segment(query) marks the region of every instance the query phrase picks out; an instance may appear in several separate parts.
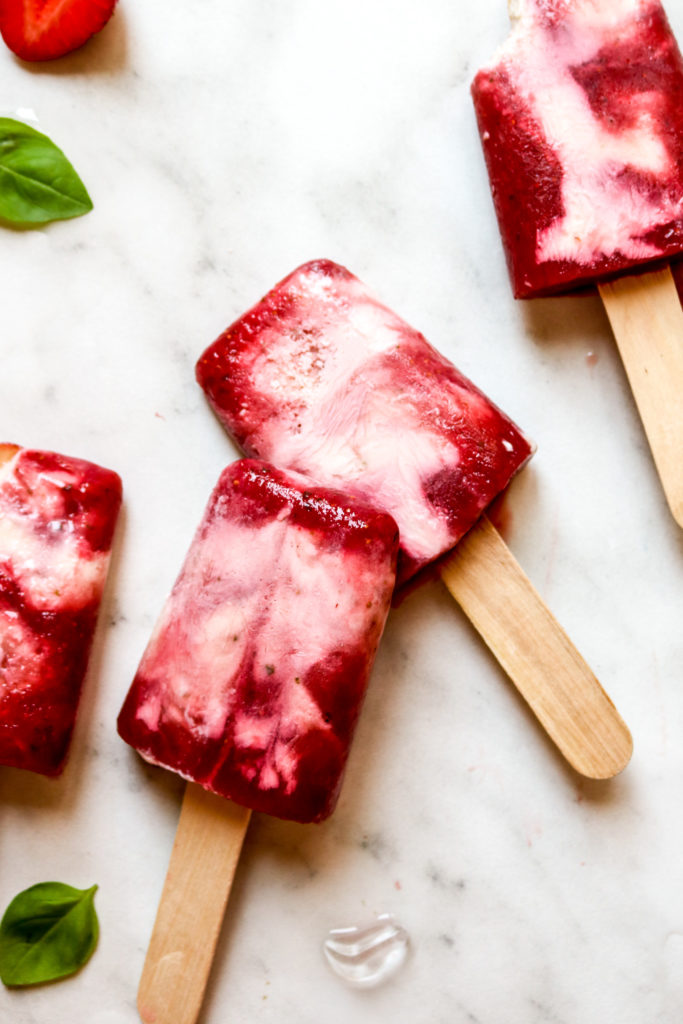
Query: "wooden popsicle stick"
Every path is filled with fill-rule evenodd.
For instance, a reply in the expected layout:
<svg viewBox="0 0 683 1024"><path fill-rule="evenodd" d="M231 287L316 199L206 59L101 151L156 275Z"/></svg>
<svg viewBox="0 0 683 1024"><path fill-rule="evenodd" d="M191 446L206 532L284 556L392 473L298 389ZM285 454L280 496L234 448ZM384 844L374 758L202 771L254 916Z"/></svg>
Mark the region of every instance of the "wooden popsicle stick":
<svg viewBox="0 0 683 1024"><path fill-rule="evenodd" d="M441 570L442 579L568 762L581 774L593 779L608 779L626 767L632 752L632 740L629 731L609 697L542 600L488 518L484 515L460 542Z"/></svg>
<svg viewBox="0 0 683 1024"><path fill-rule="evenodd" d="M228 898L251 814L249 810L208 792L194 783L187 784L171 858L138 990L138 1010L143 1024L194 1024L199 1014Z"/></svg>
<svg viewBox="0 0 683 1024"><path fill-rule="evenodd" d="M657 271L633 276L628 275L597 286L609 318L671 512L679 525L683 527L683 311L669 266Z"/></svg>

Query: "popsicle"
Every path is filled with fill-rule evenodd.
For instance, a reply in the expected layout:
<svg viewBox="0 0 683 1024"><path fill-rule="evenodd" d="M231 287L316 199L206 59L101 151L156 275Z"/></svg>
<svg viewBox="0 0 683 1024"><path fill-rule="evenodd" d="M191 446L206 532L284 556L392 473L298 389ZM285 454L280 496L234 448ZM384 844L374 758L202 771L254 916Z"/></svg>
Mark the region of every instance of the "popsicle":
<svg viewBox="0 0 683 1024"><path fill-rule="evenodd" d="M108 567L115 525L121 502L121 482L116 473L83 460L3 443L0 447L0 763L51 776L59 775L66 761Z"/></svg>
<svg viewBox="0 0 683 1024"><path fill-rule="evenodd" d="M176 772L197 785L188 786L172 857L139 992L142 1020L183 1024L196 1018L250 809L301 822L320 822L332 812L376 651L390 605L395 580L398 532L394 519L358 499L248 458L228 466L220 476L180 573L152 635L118 719L119 734L147 760ZM234 800L239 808L210 796Z"/></svg>
<svg viewBox="0 0 683 1024"><path fill-rule="evenodd" d="M561 293L592 284L597 285L613 329L671 511L683 526L683 403L683 316L667 261L683 251L683 61L659 0L510 0L513 31L490 63L475 76L472 93L497 215L515 297L524 298Z"/></svg>
<svg viewBox="0 0 683 1024"><path fill-rule="evenodd" d="M245 453L312 476L326 486L342 487L392 514L401 531L397 583L403 584L423 568L455 549L441 570L441 576L570 763L583 774L602 779L620 771L630 758L631 742L627 728L595 678L547 610L483 512L530 456L533 448L517 426L418 333L374 297L350 271L325 259L300 266L231 326L199 358L196 375L220 421Z"/></svg>

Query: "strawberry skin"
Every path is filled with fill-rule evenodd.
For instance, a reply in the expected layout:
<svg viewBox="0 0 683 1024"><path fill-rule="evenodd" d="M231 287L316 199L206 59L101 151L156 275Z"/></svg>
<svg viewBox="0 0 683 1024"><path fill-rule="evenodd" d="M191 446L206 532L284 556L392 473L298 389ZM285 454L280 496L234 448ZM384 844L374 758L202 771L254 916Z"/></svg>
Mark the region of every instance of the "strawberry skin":
<svg viewBox="0 0 683 1024"><path fill-rule="evenodd" d="M19 57L28 61L42 61L58 58L80 47L106 24L113 12L117 0L0 0L0 33L8 47Z"/></svg>

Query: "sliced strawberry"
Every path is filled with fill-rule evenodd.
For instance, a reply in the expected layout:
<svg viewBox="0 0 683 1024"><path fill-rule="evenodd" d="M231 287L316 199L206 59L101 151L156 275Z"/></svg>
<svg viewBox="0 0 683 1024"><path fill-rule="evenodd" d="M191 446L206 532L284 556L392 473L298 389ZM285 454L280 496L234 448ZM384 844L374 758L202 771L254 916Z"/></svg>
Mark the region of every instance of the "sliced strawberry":
<svg viewBox="0 0 683 1024"><path fill-rule="evenodd" d="M0 0L0 32L7 46L19 57L28 61L42 61L60 57L83 45L89 38L103 27L112 15L117 0Z"/></svg>

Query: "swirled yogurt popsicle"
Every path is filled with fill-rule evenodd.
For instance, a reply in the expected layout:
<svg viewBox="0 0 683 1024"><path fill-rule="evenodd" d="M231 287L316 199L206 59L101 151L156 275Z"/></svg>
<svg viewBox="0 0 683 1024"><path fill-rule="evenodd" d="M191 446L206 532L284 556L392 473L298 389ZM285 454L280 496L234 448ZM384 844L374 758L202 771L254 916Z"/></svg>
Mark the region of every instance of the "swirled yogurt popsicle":
<svg viewBox="0 0 683 1024"><path fill-rule="evenodd" d="M391 517L339 492L319 487L297 474L286 473L253 459L229 465L219 479L182 569L145 652L117 722L121 736L151 762L167 767L209 790L252 809L303 822L318 821L330 814L336 802L350 743L389 606L395 578L397 528Z"/></svg>
<svg viewBox="0 0 683 1024"><path fill-rule="evenodd" d="M116 473L88 462L49 452L0 445L0 764L23 768L50 776L60 773L65 763L110 558L113 533L121 502L121 482Z"/></svg>
<svg viewBox="0 0 683 1024"><path fill-rule="evenodd" d="M514 423L417 332L373 296L347 269L325 259L301 265L231 326L199 357L196 374L222 424L246 453L313 477L326 486L343 488L393 515L400 529L399 585L453 547L529 457L533 448Z"/></svg>
<svg viewBox="0 0 683 1024"><path fill-rule="evenodd" d="M659 0L511 0L513 30L492 61L475 76L472 91L495 207L516 298L563 292L650 262L672 258L683 250L683 61Z"/></svg>

